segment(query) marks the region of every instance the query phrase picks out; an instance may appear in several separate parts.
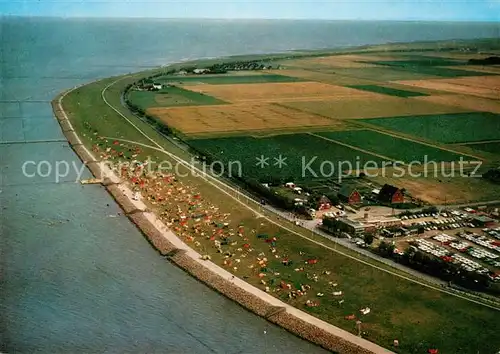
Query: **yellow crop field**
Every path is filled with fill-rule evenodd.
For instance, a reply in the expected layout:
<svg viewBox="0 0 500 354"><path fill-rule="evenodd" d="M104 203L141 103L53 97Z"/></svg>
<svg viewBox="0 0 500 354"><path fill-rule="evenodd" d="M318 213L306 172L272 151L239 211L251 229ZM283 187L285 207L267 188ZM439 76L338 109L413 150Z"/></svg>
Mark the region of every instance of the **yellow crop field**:
<svg viewBox="0 0 500 354"><path fill-rule="evenodd" d="M291 102L283 103L282 105L336 119L356 119L405 116L433 114L441 114L465 112L469 111L468 109L419 100L415 98L406 98L383 96L381 98L373 99L347 98L333 99L322 101L300 102Z"/></svg>
<svg viewBox="0 0 500 354"><path fill-rule="evenodd" d="M343 123L309 113L298 111L292 109L271 104L235 104L233 105L222 105L200 106L167 108L157 107L148 109L148 113L158 118L167 124L167 125L180 131L187 135L192 134L227 132L256 131L297 128L312 127L342 127Z"/></svg>
<svg viewBox="0 0 500 354"><path fill-rule="evenodd" d="M189 87L190 90L198 92L230 102L253 102L257 101L272 102L277 102L285 100L319 100L332 97L357 97L361 98L380 97L381 95L365 91L357 90L345 87L315 82L294 82L290 83L280 83L250 84L212 85L193 86Z"/></svg>
<svg viewBox="0 0 500 354"><path fill-rule="evenodd" d="M448 83L461 85L482 88L486 88L491 90L495 90L500 91L500 76L469 76L467 77L460 77L451 79L447 79L441 80ZM500 98L500 94L496 98Z"/></svg>

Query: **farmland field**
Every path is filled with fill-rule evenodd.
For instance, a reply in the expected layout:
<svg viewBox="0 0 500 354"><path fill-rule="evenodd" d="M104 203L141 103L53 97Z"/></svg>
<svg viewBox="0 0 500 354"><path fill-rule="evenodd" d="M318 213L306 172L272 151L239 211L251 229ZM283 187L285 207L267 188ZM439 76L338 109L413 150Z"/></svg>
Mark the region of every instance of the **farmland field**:
<svg viewBox="0 0 500 354"><path fill-rule="evenodd" d="M465 66L467 62L436 57L418 56L402 56L402 60L392 60L372 61L368 61L368 63L384 66L403 71L441 77L450 77L450 78L466 76L486 76L491 74L484 72L476 72L468 70L460 70L461 66Z"/></svg>
<svg viewBox="0 0 500 354"><path fill-rule="evenodd" d="M498 142L487 142L474 144L466 145L469 149L470 148L481 151L489 152L495 154L500 154L500 141L496 141Z"/></svg>
<svg viewBox="0 0 500 354"><path fill-rule="evenodd" d="M439 104L448 105L461 108L466 110L473 111L490 112L500 114L500 101L485 98L463 95L458 95L447 94L443 95L434 95L417 98L425 102L431 102Z"/></svg>
<svg viewBox="0 0 500 354"><path fill-rule="evenodd" d="M383 86L377 85L352 85L351 88L388 95L392 96L401 97L407 98L406 97L429 96L425 93L423 93L412 91L402 90Z"/></svg>
<svg viewBox="0 0 500 354"><path fill-rule="evenodd" d="M392 67L385 67L359 68L344 68L334 69L334 73L339 75L358 78L381 82L386 81L411 80L422 80L434 78L438 78L439 75L414 72L410 71L400 70L400 68Z"/></svg>
<svg viewBox="0 0 500 354"><path fill-rule="evenodd" d="M290 82L303 81L299 78L274 74L261 74L263 75L254 74L252 75L231 75L207 76L203 75L193 76L171 76L160 78L159 81L163 83L179 83L184 85L193 84L209 84L213 85L224 84L245 84L258 83L281 82Z"/></svg>
<svg viewBox="0 0 500 354"><path fill-rule="evenodd" d="M413 72L427 75L443 77L448 78L462 77L471 76L480 76L482 75L487 76L492 74L485 72L478 72L460 69L460 67L447 67L425 66L405 66L403 67L398 67L398 69L403 70L407 72Z"/></svg>
<svg viewBox="0 0 500 354"><path fill-rule="evenodd" d="M490 76L484 76L474 77L474 76L458 78L448 79L441 80L441 81L453 84L462 85L472 87L476 87L485 88L498 91L500 90L500 75L494 75ZM500 98L500 92L497 97Z"/></svg>
<svg viewBox="0 0 500 354"><path fill-rule="evenodd" d="M367 85L375 83L375 81L369 80L348 76L344 76L333 73L333 71L329 73L325 72L312 71L300 69L286 69L284 70L275 71L286 75L291 76L303 79L307 81L314 81L343 86L354 85Z"/></svg>
<svg viewBox="0 0 500 354"><path fill-rule="evenodd" d="M242 104L203 106L194 107L164 108L149 108L148 113L158 118L166 124L187 135L205 133L250 131L256 131L281 129L296 128L303 129L307 127L328 127L332 128L344 126L342 122L336 121L323 117L272 104L248 104L244 103Z"/></svg>
<svg viewBox="0 0 500 354"><path fill-rule="evenodd" d="M200 93L187 90L177 87L170 87L156 92L144 91L131 91L129 94L129 100L134 104L145 110L151 107L166 107L185 106L200 105L223 104L226 102Z"/></svg>
<svg viewBox="0 0 500 354"><path fill-rule="evenodd" d="M475 87L463 85L459 81L458 83L454 80L447 80L441 79L439 80L409 80L397 81L397 83L401 84L415 87L419 87L441 91L449 92L459 94L463 94L493 99L498 99L500 93L493 88L489 88L474 86Z"/></svg>
<svg viewBox="0 0 500 354"><path fill-rule="evenodd" d="M287 66L300 67L312 69L316 68L320 69L333 68L361 68L376 67L376 65L369 63L365 63L361 62L362 57L358 56L348 55L342 55L338 56L330 56L315 58L294 60L285 62Z"/></svg>
<svg viewBox="0 0 500 354"><path fill-rule="evenodd" d="M252 84L218 85L203 85L190 87L193 91L201 92L227 101L234 102L271 101L289 100L320 99L323 97L372 97L377 94L371 93L340 86L331 85L315 82L295 82L293 83L266 83L258 85Z"/></svg>
<svg viewBox="0 0 500 354"><path fill-rule="evenodd" d="M473 178L460 176L459 173L455 173L454 177L444 177L440 175L436 177L432 171L428 172L428 175L423 174L419 177L413 177L408 175L401 177L392 176L393 172L388 167L384 177L381 172L379 176L374 178L374 181L381 183L388 183L405 189L413 196L429 203L439 205L448 204L457 204L500 199L500 185L492 183L480 177ZM451 175L448 170L446 174Z"/></svg>
<svg viewBox="0 0 500 354"><path fill-rule="evenodd" d="M407 163L413 161L424 161L424 156L427 156L427 161L454 161L459 160L460 154L440 149L408 140L399 138L371 130L355 130L351 131L327 132L315 134L331 139L352 145L367 150L399 160Z"/></svg>
<svg viewBox="0 0 500 354"><path fill-rule="evenodd" d="M189 144L198 150L206 153L214 159L222 161L227 167L230 162L241 161L243 176L257 179L268 182L270 178L282 178L297 181L329 178L333 176L337 176L340 170L345 171L349 169L349 162L354 167L357 160L363 165L366 161L374 161L381 164L383 160L375 156L368 154L307 134L295 134L291 135L281 135L263 138L243 137L236 137L213 139L200 139L190 140ZM269 159L268 164L262 168L256 165L261 155ZM278 167L276 160L280 155L285 159L286 166ZM304 167L316 157L311 165L312 173ZM323 162L323 174L320 167ZM340 162L345 162L338 168ZM331 169L332 163L334 170Z"/></svg>
<svg viewBox="0 0 500 354"><path fill-rule="evenodd" d="M498 66L485 66L473 65L470 65L466 66L462 66L459 68L468 71L472 71L484 73L488 73L498 75L500 75L500 67ZM458 68L456 67L449 67L452 68Z"/></svg>
<svg viewBox="0 0 500 354"><path fill-rule="evenodd" d="M332 99L317 101L302 101L279 103L282 105L336 119L352 119L373 118L397 116L407 116L433 114L443 114L463 112L469 112L470 110L458 107L449 106L431 102L425 102L414 100L417 98L402 98L383 95L374 100L361 99L356 97Z"/></svg>
<svg viewBox="0 0 500 354"><path fill-rule="evenodd" d="M466 64L466 61L453 60L444 58L423 56L417 56L402 56L397 60L384 60L374 61L370 60L369 62L374 64L387 66L406 67L423 67L446 66L457 66Z"/></svg>
<svg viewBox="0 0 500 354"><path fill-rule="evenodd" d="M222 191L211 184L188 173L179 180L189 193L202 195L203 209L213 205L221 215L228 215L228 231L244 224L245 231L276 236L278 240L277 254L271 253L269 244L254 236L248 238L255 256L241 257L239 267L227 267L234 275L264 290L267 285L271 288L270 295L282 298L287 303L355 334L355 322L345 320L346 315L359 314L360 308L369 306L372 312L363 318L363 337L400 353L425 353L430 348L439 348L440 353L455 353L496 352L500 338L496 334L497 312L481 306L393 276L308 241L259 217L238 202ZM321 161L353 160L360 155L360 161L379 160L371 155L307 134L293 134L259 138L241 137L190 140L189 144L212 153L213 157L226 162L241 160L244 175L264 181L276 175L301 183L302 172L301 155L306 157L318 156L318 160L310 166L317 172ZM100 99L103 88L116 79L112 78L78 89L79 95L73 94L66 96L64 103L89 150L96 142L104 149L122 149L126 156L131 156L129 145L117 146L110 140L92 137L116 136L146 144L150 142ZM500 199L500 187L482 179L416 178L370 178L356 179L365 183L389 183L407 189L410 194L436 204L470 201ZM178 235L201 254L211 255L213 263L226 267L224 253L218 253L212 241L190 229L197 221L193 221ZM168 151L190 159L188 152L164 139L137 117L126 112L127 117ZM150 208L168 221L180 214L179 205L188 214L188 206L178 202L175 193L164 202ZM354 98L360 111L383 100L409 101L414 106L427 106L424 97L403 99L373 94L373 100ZM285 290L278 293L280 281L291 283L295 289L302 284L312 284L314 290L299 298L289 299ZM304 235L333 247L331 241L289 224L269 213L263 208L262 213ZM315 184L318 189L327 191L336 179L306 175L303 185ZM120 95L128 81L123 80L110 88L105 95L120 111ZM259 267L251 268L255 264L255 257L262 252L269 260L266 271L266 285L258 275ZM158 151L145 148L136 159L142 161L151 155L154 160L170 159ZM332 283L338 283L338 289L343 291L345 302L341 305L332 294ZM189 114L182 114L204 107L170 108L179 111L178 119L191 119ZM270 166L258 167L255 155L268 156ZM241 244L224 246L224 250L236 255ZM292 268L283 264L276 254L294 261ZM280 169L275 163L280 154L286 158L284 167ZM305 300L319 301L320 307L305 307ZM332 74L336 80L359 80L356 78ZM411 154L410 147L402 148L398 144L397 153ZM317 265L300 265L312 258L319 260ZM391 343L397 337L402 345L395 350ZM318 282L313 282L310 277L311 273L320 275ZM344 252L357 256L354 250L340 248ZM355 127L362 125L356 122L341 122ZM355 141L368 150L368 142ZM305 267L305 272L296 272L294 267ZM385 264L377 263L378 267L389 268ZM241 109L235 106L233 116ZM390 268L393 272L402 273L399 269ZM325 276L325 270L331 270L331 275ZM308 130L322 129L320 125ZM216 110L224 106L210 106ZM385 140L381 138L379 145L383 145ZM338 103L346 98L338 97ZM371 259L361 258L370 263ZM312 105L320 102L307 102ZM264 111L268 105L262 105ZM324 292L324 298L318 294Z"/></svg>
<svg viewBox="0 0 500 354"><path fill-rule="evenodd" d="M491 113L478 112L472 113L463 113L440 115L432 115L401 117L395 117L363 120L364 122L392 130L444 143L456 143L500 139L500 115Z"/></svg>

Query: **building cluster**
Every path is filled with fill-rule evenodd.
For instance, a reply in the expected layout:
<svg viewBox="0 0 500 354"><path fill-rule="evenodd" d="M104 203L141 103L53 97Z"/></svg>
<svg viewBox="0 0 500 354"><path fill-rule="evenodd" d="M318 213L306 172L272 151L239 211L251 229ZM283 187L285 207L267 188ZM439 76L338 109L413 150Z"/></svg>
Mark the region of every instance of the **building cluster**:
<svg viewBox="0 0 500 354"><path fill-rule="evenodd" d="M374 233L379 230L382 232L388 229L394 229L401 234L404 233L409 233L410 231L404 228L401 219L397 217L384 217L370 218L366 212L364 218L350 218L345 216L339 217L332 215L324 215L323 222L323 228L334 234L345 233L351 236L359 237L367 233Z"/></svg>
<svg viewBox="0 0 500 354"><path fill-rule="evenodd" d="M373 189L371 192L371 199L381 203L389 205L392 204L400 204L405 202L404 190L386 183L381 189ZM361 194L355 186L347 185L343 185L340 189L338 193L340 200L348 204L356 205L357 204L362 204L363 198Z"/></svg>
<svg viewBox="0 0 500 354"><path fill-rule="evenodd" d="M151 91L158 91L164 88L164 86L162 83L154 81L151 79L145 79L138 82L137 83L135 88L138 90Z"/></svg>

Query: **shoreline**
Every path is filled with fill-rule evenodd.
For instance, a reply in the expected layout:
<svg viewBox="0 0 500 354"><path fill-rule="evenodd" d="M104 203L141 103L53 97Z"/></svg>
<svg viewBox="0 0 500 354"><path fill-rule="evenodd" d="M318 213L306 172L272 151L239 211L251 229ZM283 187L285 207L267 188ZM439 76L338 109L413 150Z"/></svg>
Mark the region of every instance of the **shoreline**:
<svg viewBox="0 0 500 354"><path fill-rule="evenodd" d="M143 202L133 200L133 194L129 187L97 160L94 156L83 144L62 107L62 99L78 87L75 87L56 96L52 102L53 112L61 127L63 133L71 147L96 178L106 177L103 182L105 188L123 210L125 214L138 228L153 247L163 256L206 285L252 312L302 338L331 351L342 353L393 353L376 344L330 324L287 304L240 279L208 260L202 260L202 256L182 241L153 214L149 211Z"/></svg>

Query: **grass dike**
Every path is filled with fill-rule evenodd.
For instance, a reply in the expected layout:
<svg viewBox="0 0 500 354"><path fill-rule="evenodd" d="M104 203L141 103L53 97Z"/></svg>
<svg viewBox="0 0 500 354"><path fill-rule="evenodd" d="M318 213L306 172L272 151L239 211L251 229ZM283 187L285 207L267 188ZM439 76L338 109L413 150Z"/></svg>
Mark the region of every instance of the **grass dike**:
<svg viewBox="0 0 500 354"><path fill-rule="evenodd" d="M392 352L371 342L332 325L314 317L287 304L238 278L209 260L203 260L202 256L183 242L152 213L148 212L146 206L140 201L133 201L132 192L117 176L110 176L111 171L106 169L105 164L100 163L82 143L62 107L62 100L71 90L57 96L52 102L53 111L72 149L87 166L96 178L110 175L108 183L102 183L106 189L154 248L162 255L200 281L252 312L302 338L333 352L352 354L366 354L370 353L381 354Z"/></svg>

